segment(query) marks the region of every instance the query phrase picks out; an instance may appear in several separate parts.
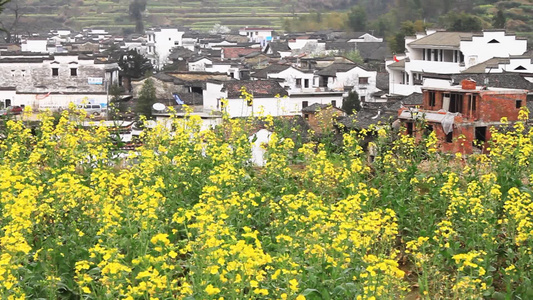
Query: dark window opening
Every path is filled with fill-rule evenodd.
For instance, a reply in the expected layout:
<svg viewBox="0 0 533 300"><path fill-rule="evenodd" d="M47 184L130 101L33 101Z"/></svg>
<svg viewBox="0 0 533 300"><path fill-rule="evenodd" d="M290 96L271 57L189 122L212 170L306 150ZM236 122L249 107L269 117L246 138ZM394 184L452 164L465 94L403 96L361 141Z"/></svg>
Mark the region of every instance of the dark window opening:
<svg viewBox="0 0 533 300"><path fill-rule="evenodd" d="M486 133L487 135L487 127L475 127L475 135L474 146L479 148L483 147L483 145L487 140Z"/></svg>
<svg viewBox="0 0 533 300"><path fill-rule="evenodd" d="M304 86L305 88L309 88L309 79L304 79Z"/></svg>
<svg viewBox="0 0 533 300"><path fill-rule="evenodd" d="M406 123L407 134L411 136L413 135L413 123L409 122Z"/></svg>
<svg viewBox="0 0 533 300"><path fill-rule="evenodd" d="M331 103L332 106L335 107L336 107L336 100L332 100Z"/></svg>
<svg viewBox="0 0 533 300"><path fill-rule="evenodd" d="M459 62L462 63L464 62L464 55L461 51L460 53Z"/></svg>
<svg viewBox="0 0 533 300"><path fill-rule="evenodd" d="M308 107L308 101L302 101L302 109Z"/></svg>
<svg viewBox="0 0 533 300"><path fill-rule="evenodd" d="M77 69L75 68L71 68L70 71L70 75L73 76L77 76Z"/></svg>
<svg viewBox="0 0 533 300"><path fill-rule="evenodd" d="M515 70L528 70L526 68L522 66L519 66L514 69Z"/></svg>
<svg viewBox="0 0 533 300"><path fill-rule="evenodd" d="M366 100L366 96L361 96L360 99L361 102L365 102Z"/></svg>
<svg viewBox="0 0 533 300"><path fill-rule="evenodd" d="M491 44L500 43L498 40L494 39L493 39L487 43Z"/></svg>
<svg viewBox="0 0 533 300"><path fill-rule="evenodd" d="M462 94L456 94L452 93L451 95L450 102L449 112L453 113L462 112L463 96Z"/></svg>
<svg viewBox="0 0 533 300"><path fill-rule="evenodd" d="M296 79L296 87L300 88L302 84L302 82L301 78L297 78L299 79Z"/></svg>
<svg viewBox="0 0 533 300"><path fill-rule="evenodd" d="M522 100L516 100L515 104L517 109L520 109L522 106Z"/></svg>
<svg viewBox="0 0 533 300"><path fill-rule="evenodd" d="M453 131L451 131L447 134L446 135L446 142L448 143L452 143L453 141Z"/></svg>
<svg viewBox="0 0 533 300"><path fill-rule="evenodd" d="M59 72L59 68L52 68L52 76L58 76Z"/></svg>
<svg viewBox="0 0 533 300"><path fill-rule="evenodd" d="M422 60L426 60L426 49L422 49Z"/></svg>
<svg viewBox="0 0 533 300"><path fill-rule="evenodd" d="M309 114L304 114L304 118L306 119L309 119Z"/></svg>
<svg viewBox="0 0 533 300"><path fill-rule="evenodd" d="M434 107L436 104L436 93L432 91L430 92L429 93L429 104L428 102L429 107Z"/></svg>
<svg viewBox="0 0 533 300"><path fill-rule="evenodd" d="M360 77L359 80L359 84L368 84L368 77Z"/></svg>

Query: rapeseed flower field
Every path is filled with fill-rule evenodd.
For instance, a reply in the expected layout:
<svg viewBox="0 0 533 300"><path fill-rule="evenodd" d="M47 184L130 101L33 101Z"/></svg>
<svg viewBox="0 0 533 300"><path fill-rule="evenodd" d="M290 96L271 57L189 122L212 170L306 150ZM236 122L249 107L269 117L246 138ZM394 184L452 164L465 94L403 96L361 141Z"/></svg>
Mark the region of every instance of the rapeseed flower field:
<svg viewBox="0 0 533 300"><path fill-rule="evenodd" d="M492 131L491 152L467 156L442 154L435 150L438 142L432 135L420 142L385 127L344 133L342 145L334 147L325 143L294 138L295 130L286 130L270 117L263 118L263 124L274 133L266 146L266 163L264 167L252 166L250 134L256 126L249 120L227 119L215 130L201 131L199 118L170 119L172 131L162 126L144 132L142 147L127 159L120 159L108 131L104 127L84 128L79 125L84 115L66 111L56 123L50 115L42 114L40 126L33 131L21 121L7 120L0 147L0 294L2 299L423 299L533 299L533 196L533 131L520 122ZM361 144L367 135L374 135L375 158L370 162Z"/></svg>

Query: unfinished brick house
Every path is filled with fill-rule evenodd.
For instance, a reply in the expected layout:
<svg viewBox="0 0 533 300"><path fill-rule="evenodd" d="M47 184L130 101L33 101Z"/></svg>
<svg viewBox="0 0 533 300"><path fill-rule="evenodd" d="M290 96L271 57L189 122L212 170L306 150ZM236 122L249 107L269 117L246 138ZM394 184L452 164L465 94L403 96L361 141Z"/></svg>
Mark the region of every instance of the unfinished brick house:
<svg viewBox="0 0 533 300"><path fill-rule="evenodd" d="M400 108L399 113L399 118L402 123L405 133L420 138L434 131L439 141L439 149L444 152L469 154L485 150L491 137L490 127L502 125L501 118L506 117L509 122L517 121L520 109L526 105L527 90L496 88L480 86L476 86L476 82L471 80L463 80L460 86L442 87L436 88L428 87L422 88L423 94L423 105L419 108Z"/></svg>

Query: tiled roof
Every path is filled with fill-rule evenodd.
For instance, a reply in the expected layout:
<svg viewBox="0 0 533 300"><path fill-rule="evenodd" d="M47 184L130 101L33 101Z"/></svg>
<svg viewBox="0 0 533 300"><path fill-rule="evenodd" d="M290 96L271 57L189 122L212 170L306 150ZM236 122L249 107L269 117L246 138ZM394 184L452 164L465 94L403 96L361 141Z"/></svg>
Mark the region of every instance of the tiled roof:
<svg viewBox="0 0 533 300"><path fill-rule="evenodd" d="M388 67L399 68L405 68L405 59L404 59L400 60L400 61L389 64Z"/></svg>
<svg viewBox="0 0 533 300"><path fill-rule="evenodd" d="M288 65L271 64L269 66L259 70L251 75L251 77L258 78L264 78L264 79L268 78L267 74L276 74L290 68L290 66Z"/></svg>
<svg viewBox="0 0 533 300"><path fill-rule="evenodd" d="M315 113L328 107L329 106L331 106L331 104L325 104L315 103L302 109L302 112L305 113Z"/></svg>
<svg viewBox="0 0 533 300"><path fill-rule="evenodd" d="M472 79L477 82L478 86L487 84L486 85L490 87L502 88L523 89L533 91L533 83L527 80L519 74L515 73L508 72L506 73L501 73L479 74L460 74L452 75L452 79L455 84L460 84L461 81L465 79Z"/></svg>
<svg viewBox="0 0 533 300"><path fill-rule="evenodd" d="M391 52L386 42L363 42L359 43L356 43L356 48L359 52L361 56L364 60L371 60L384 61L386 57L390 56Z"/></svg>
<svg viewBox="0 0 533 300"><path fill-rule="evenodd" d="M489 66L498 65L498 63L503 59L499 58L492 58L480 63L470 67L469 68L462 71L461 73L485 73L486 68Z"/></svg>
<svg viewBox="0 0 533 300"><path fill-rule="evenodd" d="M222 48L222 51L225 59L235 59L249 54L255 52L261 52L261 49L257 48L247 48L229 47L225 47L227 48Z"/></svg>
<svg viewBox="0 0 533 300"><path fill-rule="evenodd" d="M233 99L241 97L241 88L245 87L248 93L252 93L255 98L266 98L273 97L277 95L282 96L288 96L287 91L275 80L243 80L239 81L235 81L225 82L223 85L228 94L228 98Z"/></svg>
<svg viewBox="0 0 533 300"><path fill-rule="evenodd" d="M357 67L357 65L352 63L333 63L327 67L317 72L317 75L324 76L335 76L339 72L346 72L356 67Z"/></svg>
<svg viewBox="0 0 533 300"><path fill-rule="evenodd" d="M409 43L409 46L431 46L454 47L459 47L461 39L467 38L471 38L473 35L473 33L463 32L451 32L439 31Z"/></svg>
<svg viewBox="0 0 533 300"><path fill-rule="evenodd" d="M401 105L418 106L416 105L421 106L423 103L423 97L421 93L413 93L399 100L397 100L388 105L387 110L390 111L397 111L403 106Z"/></svg>

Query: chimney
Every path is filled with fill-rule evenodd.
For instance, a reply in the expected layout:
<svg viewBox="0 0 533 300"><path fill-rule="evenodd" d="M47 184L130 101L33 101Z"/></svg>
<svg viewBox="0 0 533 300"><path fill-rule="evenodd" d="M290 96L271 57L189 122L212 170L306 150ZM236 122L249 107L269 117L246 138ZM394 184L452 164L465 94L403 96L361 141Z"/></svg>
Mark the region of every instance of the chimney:
<svg viewBox="0 0 533 300"><path fill-rule="evenodd" d="M465 79L461 81L461 83L462 89L467 90L475 90L476 88L476 81L472 79Z"/></svg>

